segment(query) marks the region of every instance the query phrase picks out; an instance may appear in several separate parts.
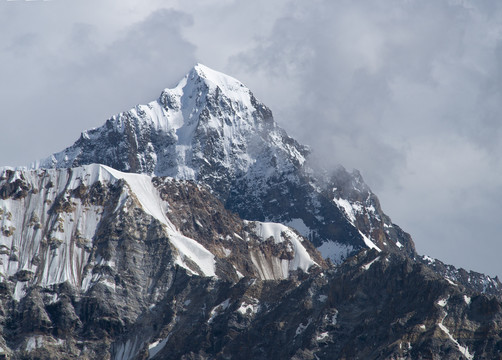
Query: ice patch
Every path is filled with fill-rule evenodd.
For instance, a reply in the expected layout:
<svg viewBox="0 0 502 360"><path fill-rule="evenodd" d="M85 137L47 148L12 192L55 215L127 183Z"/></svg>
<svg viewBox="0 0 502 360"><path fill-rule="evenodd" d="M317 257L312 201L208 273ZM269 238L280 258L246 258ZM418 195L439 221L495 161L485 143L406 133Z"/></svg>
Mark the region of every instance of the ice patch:
<svg viewBox="0 0 502 360"><path fill-rule="evenodd" d="M169 339L170 335L169 334L166 338L160 341L157 341L149 345L148 358L148 359L152 359L154 357L164 348L167 343Z"/></svg>
<svg viewBox="0 0 502 360"><path fill-rule="evenodd" d="M381 249L372 242L374 241L371 240L359 230L360 235L363 237L363 240L366 245L368 248L378 250L376 251L381 252Z"/></svg>
<svg viewBox="0 0 502 360"><path fill-rule="evenodd" d="M327 241L317 248L323 257L324 258L329 258L333 263L338 264L342 263L353 251L353 247L350 245L342 244L337 242L331 241Z"/></svg>
<svg viewBox="0 0 502 360"><path fill-rule="evenodd" d="M337 323L337 318L338 312L336 312L332 317L331 321L332 325L336 325Z"/></svg>
<svg viewBox="0 0 502 360"><path fill-rule="evenodd" d="M219 315L226 310L229 306L230 302L230 298L224 301L212 309L210 313L210 317L207 322L210 324L214 319L215 317Z"/></svg>
<svg viewBox="0 0 502 360"><path fill-rule="evenodd" d="M293 228L298 231L301 235L307 238L309 238L309 236L311 232L310 228L306 225L305 224L303 220L299 218L295 218L288 222L284 223L287 226Z"/></svg>
<svg viewBox="0 0 502 360"><path fill-rule="evenodd" d="M470 354L468 347L465 347L461 345L460 344L456 339L454 339L449 330L443 323L444 319L448 316L448 312L444 311L444 315L439 324L438 325L443 332L447 334L450 339L451 340L455 343L459 351L469 360L473 360L474 358L474 354Z"/></svg>
<svg viewBox="0 0 502 360"><path fill-rule="evenodd" d="M348 200L340 198L334 198L333 200L339 208L339 209L343 210L347 217L349 221L353 224L355 223L356 219L354 212L354 210L351 204Z"/></svg>
<svg viewBox="0 0 502 360"><path fill-rule="evenodd" d="M325 339L329 336L328 332L323 332L316 336L316 340L319 341L321 341Z"/></svg>
<svg viewBox="0 0 502 360"><path fill-rule="evenodd" d="M362 266L362 267L364 270L368 270L374 262L378 261L380 258L380 256L378 256L367 264Z"/></svg>
<svg viewBox="0 0 502 360"><path fill-rule="evenodd" d="M300 323L296 330L295 335L295 337L302 334L308 327L311 324L312 320L313 319L309 319L306 325L302 325L304 324Z"/></svg>
<svg viewBox="0 0 502 360"><path fill-rule="evenodd" d="M318 299L320 300L318 301L325 303L328 298L328 296L324 295L319 295Z"/></svg>

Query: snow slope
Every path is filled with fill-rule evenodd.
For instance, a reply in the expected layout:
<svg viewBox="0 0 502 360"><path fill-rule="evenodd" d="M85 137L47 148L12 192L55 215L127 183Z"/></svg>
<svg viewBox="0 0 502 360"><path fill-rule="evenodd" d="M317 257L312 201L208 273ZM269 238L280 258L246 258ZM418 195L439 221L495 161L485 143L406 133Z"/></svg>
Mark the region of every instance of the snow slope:
<svg viewBox="0 0 502 360"><path fill-rule="evenodd" d="M114 282L91 270L98 266L117 267L117 259L106 259L94 253L95 245L108 221L122 211L131 212L138 208L161 223L164 232L175 250L174 263L195 274L193 264L205 276L216 276L216 256L198 241L182 234L169 219L169 204L162 199L150 176L142 174L125 173L103 165L92 164L71 169L23 170L0 169L0 281L15 281L15 299L21 299L31 284L37 284L44 287L65 282L86 291L99 282L115 289ZM287 278L290 271L301 269L307 272L309 267L315 264L302 244L302 239L290 229L282 225L258 223L258 238L263 238L263 229L278 228L274 235L278 242L284 241L283 234L287 233L292 245L293 260L270 259L268 255L259 252L253 253L258 259L254 264L263 278ZM280 262L280 270L272 274L261 272L261 262L269 263L271 261ZM236 236L235 241L245 242L244 236Z"/></svg>
<svg viewBox="0 0 502 360"><path fill-rule="evenodd" d="M311 150L293 139L275 123L271 110L255 98L251 91L238 80L198 63L175 87L163 90L157 100L110 117L103 126L83 132L80 138L70 147L33 164L31 168L68 168L94 163L100 163L123 172L172 177L185 180L194 180L209 187L227 208L250 220L276 222L295 227L302 235L306 235L322 251L323 255L338 263L361 248L369 247L413 254L414 246L410 237L392 224L379 208L378 201L356 172L336 171L331 173L311 168L306 159Z"/></svg>

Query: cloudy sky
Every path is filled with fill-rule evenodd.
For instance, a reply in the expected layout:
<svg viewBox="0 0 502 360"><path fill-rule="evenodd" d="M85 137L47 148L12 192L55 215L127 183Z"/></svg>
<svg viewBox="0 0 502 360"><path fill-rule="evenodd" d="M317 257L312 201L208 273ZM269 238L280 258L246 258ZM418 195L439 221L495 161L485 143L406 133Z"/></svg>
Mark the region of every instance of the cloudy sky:
<svg viewBox="0 0 502 360"><path fill-rule="evenodd" d="M163 88L173 86L197 61L234 76L251 88L255 95L273 110L278 123L301 142L312 145L315 152L329 167L339 162L349 169L358 168L380 199L383 208L395 222L412 234L419 252L465 268L502 276L502 223L502 2L498 0L258 0L170 0L155 1L135 0L107 1L81 0L21 1L0 2L0 165L23 165L69 146L84 129L99 126L111 115L157 98Z"/></svg>

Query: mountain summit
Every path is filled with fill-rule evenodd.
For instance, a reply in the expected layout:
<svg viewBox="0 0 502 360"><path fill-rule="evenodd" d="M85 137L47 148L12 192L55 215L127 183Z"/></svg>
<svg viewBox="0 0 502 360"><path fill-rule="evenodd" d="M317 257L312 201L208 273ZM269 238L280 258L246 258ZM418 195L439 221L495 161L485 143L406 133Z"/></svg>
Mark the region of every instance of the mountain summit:
<svg viewBox="0 0 502 360"><path fill-rule="evenodd" d="M235 79L198 63L173 89L164 89L157 100L111 117L103 126L83 132L80 138L70 147L34 164L32 168L67 168L96 163L100 163L121 171L173 177L177 179L194 180L209 187L227 208L250 220L279 222L293 227L317 246L324 256L338 262L366 247L414 254L414 246L410 236L405 233L384 214L376 197L362 179L358 172L350 173L341 168L333 172L315 171L308 164L309 147L300 144L275 123L271 110L255 98L251 91Z"/></svg>
<svg viewBox="0 0 502 360"><path fill-rule="evenodd" d="M95 359L112 360L177 359L424 359L499 359L502 346L502 287L499 280L446 265L437 260L416 255L412 238L390 220L358 171L347 172L343 167L328 171L310 166L309 149L293 139L275 123L271 112L239 81L198 64L172 89L164 89L157 100L111 117L103 126L84 132L72 146L32 165L32 170L0 168L0 359Z"/></svg>
<svg viewBox="0 0 502 360"><path fill-rule="evenodd" d="M132 109L112 117L102 127L83 132L80 139L72 146L42 161L34 167L54 168L64 168L86 164L93 162L106 164L122 171L169 176L184 179L197 179L201 174L208 173L205 168L223 167L229 176L238 176L246 172L253 163L259 161L261 146L259 139L269 142L278 135L269 109L257 101L249 89L235 79L198 64L181 80L175 88L163 90L158 99L146 105L139 105ZM286 152L288 157L297 156L300 162L304 162L304 147L299 146L292 148L283 146L282 150Z"/></svg>

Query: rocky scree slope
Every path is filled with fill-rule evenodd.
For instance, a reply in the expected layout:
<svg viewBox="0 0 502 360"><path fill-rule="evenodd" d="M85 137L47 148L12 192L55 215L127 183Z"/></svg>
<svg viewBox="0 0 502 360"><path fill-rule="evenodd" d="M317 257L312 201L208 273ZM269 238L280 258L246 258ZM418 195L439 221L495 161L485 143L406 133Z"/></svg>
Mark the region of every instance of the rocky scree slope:
<svg viewBox="0 0 502 360"><path fill-rule="evenodd" d="M250 90L236 79L198 64L172 89L165 89L157 100L114 116L101 127L83 132L74 145L32 165L33 168L68 168L94 163L100 163L121 171L194 180L209 187L228 209L237 213L244 219L277 222L293 227L313 242L324 256L339 264L347 256L367 247L415 255L412 239L382 212L377 198L366 185L357 171L350 173L341 168L331 172L314 170L308 163L309 149L292 138L275 123L271 110L256 99Z"/></svg>

